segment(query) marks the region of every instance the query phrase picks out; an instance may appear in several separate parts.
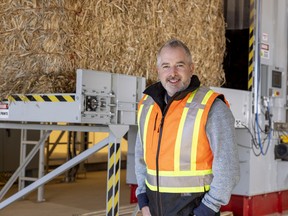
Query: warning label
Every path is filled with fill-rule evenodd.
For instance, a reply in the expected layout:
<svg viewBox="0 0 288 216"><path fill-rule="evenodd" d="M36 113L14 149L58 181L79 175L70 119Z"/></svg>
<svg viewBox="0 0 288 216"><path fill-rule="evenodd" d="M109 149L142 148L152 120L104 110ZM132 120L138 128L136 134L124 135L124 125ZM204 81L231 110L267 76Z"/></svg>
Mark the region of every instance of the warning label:
<svg viewBox="0 0 288 216"><path fill-rule="evenodd" d="M0 109L8 109L9 105L8 107L8 104L0 103Z"/></svg>
<svg viewBox="0 0 288 216"><path fill-rule="evenodd" d="M9 118L9 105L4 103L0 103L0 119L5 119Z"/></svg>
<svg viewBox="0 0 288 216"><path fill-rule="evenodd" d="M269 44L263 43L261 44L260 55L261 57L267 59L269 59L269 53L270 55L269 48Z"/></svg>
<svg viewBox="0 0 288 216"><path fill-rule="evenodd" d="M9 118L9 110L4 110L0 109L0 119L5 119Z"/></svg>

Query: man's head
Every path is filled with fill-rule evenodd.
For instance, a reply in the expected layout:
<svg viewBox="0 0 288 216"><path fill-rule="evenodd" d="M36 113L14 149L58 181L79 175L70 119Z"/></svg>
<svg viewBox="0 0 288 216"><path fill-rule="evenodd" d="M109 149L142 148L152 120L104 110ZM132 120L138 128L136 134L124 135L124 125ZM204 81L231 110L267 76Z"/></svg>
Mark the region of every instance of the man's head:
<svg viewBox="0 0 288 216"><path fill-rule="evenodd" d="M158 76L163 86L166 90L169 96L173 96L177 92L185 89L189 86L192 75L193 75L194 67L191 54L187 46L182 42L176 39L172 39L165 43L159 50L157 56L157 66Z"/></svg>

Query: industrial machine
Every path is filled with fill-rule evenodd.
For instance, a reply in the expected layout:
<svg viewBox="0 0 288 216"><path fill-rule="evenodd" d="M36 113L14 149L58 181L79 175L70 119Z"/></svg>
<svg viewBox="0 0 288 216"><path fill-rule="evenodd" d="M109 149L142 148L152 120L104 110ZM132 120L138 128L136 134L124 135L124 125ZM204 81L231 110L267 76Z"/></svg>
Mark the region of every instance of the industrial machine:
<svg viewBox="0 0 288 216"><path fill-rule="evenodd" d="M76 93L66 94L39 94L17 95L9 95L8 100L0 103L0 120L5 121L41 122L57 122L78 123L113 124L126 124L124 125L136 124L136 116L137 102L142 93L140 92L145 86L145 79L141 77L137 77L120 74L115 74L89 70L77 69Z"/></svg>
<svg viewBox="0 0 288 216"><path fill-rule="evenodd" d="M261 82L262 86L260 94L256 106L254 106L254 96L252 92L247 91L223 88L211 88L214 90L224 94L230 104L231 109L235 118L235 124L240 166L240 180L233 191L230 203L221 209L233 211L234 215L265 215L284 211L288 209L288 204L287 200L288 194L288 170L287 151L288 147L287 140L287 125L285 116L286 112L286 73L277 67L273 67L262 65L262 76L261 80L266 80Z"/></svg>
<svg viewBox="0 0 288 216"><path fill-rule="evenodd" d="M233 191L230 203L221 209L233 211L234 215L266 215L276 213L281 213L288 210L288 171L287 154L288 150L287 139L287 49L287 2L279 0L275 1L262 0L252 1L241 0L239 1L226 1L227 13L233 13L235 16L240 15L235 19L231 19L227 15L228 24L230 23L230 32L242 32L242 29L248 29L249 34L248 51L243 55L247 55L248 71L247 80L247 91L243 88L240 90L224 88L214 88L214 90L223 93L226 97L231 105L231 109L235 118L235 124L240 163L241 174L239 182ZM239 88L239 81L234 86ZM232 83L229 88L234 88ZM239 26L233 26L233 22ZM238 46L242 42L238 40ZM233 64L236 66L241 62ZM239 57L243 54L239 52ZM230 74L234 73L233 69ZM248 27L244 27L249 23Z"/></svg>
<svg viewBox="0 0 288 216"><path fill-rule="evenodd" d="M10 95L6 101L0 102L0 128L9 129L21 129L20 152L20 165L0 192L0 202L4 196L12 185L18 178L20 191L0 203L0 210L11 203L38 188L38 201L44 201L43 185L62 173L70 169L96 152L107 146L108 146L107 164L107 202L106 211L107 215L117 215L119 210L119 189L121 154L120 142L122 138L127 132L129 128L136 125L136 120L137 104L141 97L145 86L145 78L119 74L114 74L106 72L80 69L77 70L76 93L60 94L42 94ZM80 132L104 132L110 135L102 140L79 154L54 170L45 174L44 169L44 150L45 142L53 130ZM36 154L39 154L38 177L36 178L27 177L25 170ZM35 141L31 141L27 134L27 130L36 130L40 131L40 137ZM26 150L28 145L34 146L30 151ZM3 145L7 145L3 141L0 146L3 150ZM31 183L26 187L27 180ZM6 154L2 150L0 154ZM16 151L12 156L15 157Z"/></svg>

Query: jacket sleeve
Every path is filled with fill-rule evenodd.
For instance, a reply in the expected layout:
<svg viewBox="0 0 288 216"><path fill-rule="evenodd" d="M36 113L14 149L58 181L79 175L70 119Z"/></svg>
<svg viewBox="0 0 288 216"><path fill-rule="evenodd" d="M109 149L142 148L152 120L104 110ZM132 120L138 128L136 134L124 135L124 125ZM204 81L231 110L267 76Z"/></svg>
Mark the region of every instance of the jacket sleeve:
<svg viewBox="0 0 288 216"><path fill-rule="evenodd" d="M142 209L142 207L147 206L148 206L148 198L146 194L146 186L145 182L147 170L146 168L146 164L144 160L143 146L142 145L141 140L138 132L135 145L135 170L136 178L138 186L136 190L136 194L138 201L139 208Z"/></svg>
<svg viewBox="0 0 288 216"><path fill-rule="evenodd" d="M239 157L237 149L235 132L234 123L234 118L231 111L222 100L216 99L213 104L210 110L206 126L206 130L207 134L214 157L212 166L213 176L214 176L212 182L210 186L210 190L207 192L202 200L202 203L214 211L218 212L221 206L228 204L233 189L239 181L240 173L239 161Z"/></svg>

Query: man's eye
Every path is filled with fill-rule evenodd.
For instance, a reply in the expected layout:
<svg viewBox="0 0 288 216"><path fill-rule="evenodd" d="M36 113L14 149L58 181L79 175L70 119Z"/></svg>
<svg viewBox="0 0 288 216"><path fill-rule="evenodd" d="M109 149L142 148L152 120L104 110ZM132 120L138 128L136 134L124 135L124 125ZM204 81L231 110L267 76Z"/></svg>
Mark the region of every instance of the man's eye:
<svg viewBox="0 0 288 216"><path fill-rule="evenodd" d="M161 68L165 69L169 69L171 67L167 65L165 65Z"/></svg>
<svg viewBox="0 0 288 216"><path fill-rule="evenodd" d="M184 67L184 64L177 64L176 66L177 68L181 68Z"/></svg>

